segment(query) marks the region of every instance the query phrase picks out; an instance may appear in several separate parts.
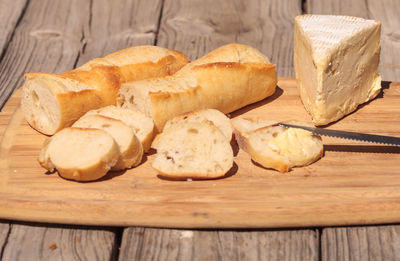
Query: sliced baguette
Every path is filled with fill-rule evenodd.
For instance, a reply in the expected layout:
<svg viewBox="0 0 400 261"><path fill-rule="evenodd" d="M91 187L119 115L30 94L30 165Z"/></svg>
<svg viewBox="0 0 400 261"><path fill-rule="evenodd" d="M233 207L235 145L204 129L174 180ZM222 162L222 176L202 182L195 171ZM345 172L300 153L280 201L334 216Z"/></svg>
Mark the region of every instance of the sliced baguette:
<svg viewBox="0 0 400 261"><path fill-rule="evenodd" d="M39 161L40 165L50 171L58 170L59 175L67 179L79 181L91 181L96 180L104 176L117 162L120 156L119 148L113 137L103 130L94 129L72 128L66 128L45 141L39 157Z"/></svg>
<svg viewBox="0 0 400 261"><path fill-rule="evenodd" d="M86 128L90 128L101 129L105 131L111 135L115 140L119 147L120 152L120 156L117 163L110 169L114 170L122 170L136 166L141 163L142 158L143 154L143 150L142 146L140 142L134 133L132 129L121 121L100 115L86 115L74 123L71 127Z"/></svg>
<svg viewBox="0 0 400 261"><path fill-rule="evenodd" d="M114 106L115 105L111 105L96 110L92 110L86 113L84 117L87 115L101 115L119 120L131 127L139 140L142 143L143 149L145 152L150 149L151 143L154 137L154 125L153 120L141 112Z"/></svg>
<svg viewBox="0 0 400 261"><path fill-rule="evenodd" d="M155 46L135 46L117 52L102 58L95 59L74 70L59 74L41 73L31 73L25 74L25 82L22 88L22 94L21 107L26 119L31 126L40 132L51 135L62 129L71 125L89 110L115 104L118 91L121 85L126 82L140 80L153 77L160 77L173 74L188 62L187 57L179 52Z"/></svg>
<svg viewBox="0 0 400 261"><path fill-rule="evenodd" d="M152 147L156 149L157 153L152 163L152 167L154 168L163 176L176 179L210 179L222 177L229 171L233 164L233 152L229 142L223 133L212 123L203 121L204 122L181 122L173 125L157 136L153 142Z"/></svg>
<svg viewBox="0 0 400 261"><path fill-rule="evenodd" d="M305 166L311 164L323 156L323 146L321 138L306 130L294 128L286 128L279 126L269 126L252 131L247 139L249 151L252 159L256 162L267 168L272 168L282 172L287 172L293 167Z"/></svg>
<svg viewBox="0 0 400 261"><path fill-rule="evenodd" d="M252 160L267 168L271 168L283 172L288 172L291 168L309 165L323 156L323 144L320 136L314 135L310 132L302 129L292 128L286 128L279 126L271 121L263 121L260 119L240 119L238 118L232 121L234 127L235 137L238 141L239 147L250 154Z"/></svg>
<svg viewBox="0 0 400 261"><path fill-rule="evenodd" d="M263 119L259 118L245 117L237 117L230 120L232 125L235 138L240 148L247 152L249 152L248 148L248 144L246 141L249 135L249 133L257 129L264 127L273 125L278 123L275 121L267 121Z"/></svg>
<svg viewBox="0 0 400 261"><path fill-rule="evenodd" d="M268 58L252 47L238 44L229 44L219 48L193 62L188 64L171 76L126 83L121 86L117 100L119 106L143 111L147 115L153 118L157 132L161 132L167 120L177 115L198 109L207 108L217 109L224 113L228 113L272 95L275 91L277 80L275 66L269 62Z"/></svg>
<svg viewBox="0 0 400 261"><path fill-rule="evenodd" d="M164 127L164 131L176 124L183 122L195 122L210 121L217 127L218 127L225 136L230 143L232 138L233 130L231 125L230 120L225 114L215 109L201 109L179 115L167 121Z"/></svg>

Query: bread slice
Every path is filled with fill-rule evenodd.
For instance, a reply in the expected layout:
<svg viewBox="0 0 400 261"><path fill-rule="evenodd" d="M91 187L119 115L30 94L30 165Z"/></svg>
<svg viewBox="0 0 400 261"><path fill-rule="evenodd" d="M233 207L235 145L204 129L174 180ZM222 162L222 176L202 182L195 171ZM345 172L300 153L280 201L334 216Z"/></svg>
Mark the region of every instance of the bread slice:
<svg viewBox="0 0 400 261"><path fill-rule="evenodd" d="M234 131L235 138L240 148L247 152L249 152L248 147L246 140L248 137L250 132L260 128L273 125L278 123L275 121L268 121L264 119L252 117L237 117L230 120Z"/></svg>
<svg viewBox="0 0 400 261"><path fill-rule="evenodd" d="M152 163L152 167L154 168L163 176L176 179L211 179L221 177L225 175L233 165L233 152L229 142L223 133L212 123L203 121L204 122L181 122L173 125L157 136L152 145L153 148L157 149L157 153Z"/></svg>
<svg viewBox="0 0 400 261"><path fill-rule="evenodd" d="M65 128L52 137L46 140L43 145L39 158L40 165L50 171L58 170L59 175L67 179L79 181L91 181L96 180L104 176L117 162L120 156L119 148L112 136L103 130L95 129L71 128Z"/></svg>
<svg viewBox="0 0 400 261"><path fill-rule="evenodd" d="M136 111L119 107L112 105L95 110L92 110L86 113L84 117L87 115L102 115L107 117L116 119L121 121L127 125L132 128L137 137L142 144L143 149L145 152L150 149L151 143L154 137L154 125L153 120L140 111Z"/></svg>
<svg viewBox="0 0 400 261"><path fill-rule="evenodd" d="M275 66L269 63L269 59L253 47L237 44L229 44L215 50L193 62L186 65L180 70L171 76L149 79L126 83L121 86L117 100L117 104L123 107L142 111L153 119L157 131L161 132L166 122L177 115L198 109L209 108L217 109L224 113L229 113L250 104L261 100L271 95L275 92L277 80Z"/></svg>
<svg viewBox="0 0 400 261"><path fill-rule="evenodd" d="M294 128L287 128L279 126L268 121L264 123L268 126L256 128L263 125L262 120L248 121L246 122L254 125L248 125L240 131L235 128L235 135L241 148L250 154L252 160L267 168L275 169L281 172L287 172L293 167L304 166L312 163L322 157L323 153L323 144L320 136L314 135L310 132L302 129ZM236 123L240 122L245 123L246 120L237 120Z"/></svg>
<svg viewBox="0 0 400 261"><path fill-rule="evenodd" d="M119 147L120 153L120 157L118 161L111 169L114 170L122 170L136 166L141 163L142 158L143 154L143 149L141 144L131 128L119 120L114 119L99 115L88 115L81 118L74 123L72 127L85 128L90 128L101 129L109 133L115 140Z"/></svg>
<svg viewBox="0 0 400 261"><path fill-rule="evenodd" d="M309 165L323 156L323 144L321 138L306 130L295 128L286 128L279 126L268 126L254 131L248 136L249 152L253 160L265 167L275 169L281 172L288 172L292 167Z"/></svg>
<svg viewBox="0 0 400 261"><path fill-rule="evenodd" d="M164 131L176 124L183 122L195 122L210 121L217 127L218 127L225 136L230 143L232 138L233 130L231 125L230 120L225 114L215 109L201 109L179 115L167 121L164 127Z"/></svg>

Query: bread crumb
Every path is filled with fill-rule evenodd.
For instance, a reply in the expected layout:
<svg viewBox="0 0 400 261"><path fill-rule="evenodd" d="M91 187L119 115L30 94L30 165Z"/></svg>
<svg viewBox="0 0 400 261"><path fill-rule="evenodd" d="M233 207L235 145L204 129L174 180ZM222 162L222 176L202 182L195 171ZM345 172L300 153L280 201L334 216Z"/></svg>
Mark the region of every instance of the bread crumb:
<svg viewBox="0 0 400 261"><path fill-rule="evenodd" d="M53 250L57 249L57 244L55 243L51 243L49 246L50 249Z"/></svg>
<svg viewBox="0 0 400 261"><path fill-rule="evenodd" d="M191 182L192 180L193 179L189 178L185 181Z"/></svg>
<svg viewBox="0 0 400 261"><path fill-rule="evenodd" d="M17 170L15 169L12 171L15 173L17 173Z"/></svg>

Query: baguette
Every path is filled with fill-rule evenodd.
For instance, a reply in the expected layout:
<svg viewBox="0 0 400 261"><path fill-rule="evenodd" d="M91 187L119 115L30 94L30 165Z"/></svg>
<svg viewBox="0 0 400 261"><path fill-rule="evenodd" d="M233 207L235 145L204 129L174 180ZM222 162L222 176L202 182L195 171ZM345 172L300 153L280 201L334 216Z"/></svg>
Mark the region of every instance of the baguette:
<svg viewBox="0 0 400 261"><path fill-rule="evenodd" d="M235 137L237 140L240 148L249 153L252 159L264 167L274 169L283 172L288 172L291 168L309 165L323 156L323 145L321 137L303 129L282 127L270 121L263 122L261 119L242 119L236 118L233 122Z"/></svg>
<svg viewBox="0 0 400 261"><path fill-rule="evenodd" d="M173 118L167 121L164 127L164 131L178 123L185 122L196 122L209 121L213 123L217 127L218 127L230 143L232 139L233 130L231 125L230 120L226 115L219 111L215 109L201 109L176 116Z"/></svg>
<svg viewBox="0 0 400 261"><path fill-rule="evenodd" d="M144 151L146 152L150 149L151 143L154 137L154 125L153 120L145 115L141 112L122 108L114 105L110 105L105 107L87 112L83 117L87 115L101 115L119 120L121 121L133 129L134 132L141 143Z"/></svg>
<svg viewBox="0 0 400 261"><path fill-rule="evenodd" d="M44 143L39 158L40 165L50 171L58 170L59 175L67 179L79 181L91 181L96 180L104 176L117 162L120 156L120 152L118 146L113 138L106 131L95 129L71 128L65 128L52 137L47 139Z"/></svg>
<svg viewBox="0 0 400 261"><path fill-rule="evenodd" d="M172 76L127 83L122 85L117 100L117 105L126 108L143 111L147 115L153 118L157 132L161 132L167 120L177 115L198 109L207 108L214 108L224 113L228 113L274 94L277 81L275 67L268 59L257 50L248 46L236 44L230 44L221 47L193 62L188 64Z"/></svg>
<svg viewBox="0 0 400 261"><path fill-rule="evenodd" d="M116 164L112 166L111 170L122 170L136 166L141 163L143 154L143 149L141 144L132 129L122 122L122 121L99 115L86 115L74 123L71 127L86 128L90 128L101 129L105 131L111 135L119 146L120 156Z"/></svg>
<svg viewBox="0 0 400 261"><path fill-rule="evenodd" d="M137 46L122 50L104 57L95 59L74 70L59 74L37 73L25 73L25 82L22 88L21 108L28 123L35 129L47 135L52 135L63 128L71 125L89 110L115 104L118 91L122 83L173 74L188 62L188 58L179 52L154 46Z"/></svg>
<svg viewBox="0 0 400 261"><path fill-rule="evenodd" d="M163 176L175 179L210 179L222 177L229 171L233 164L233 152L229 142L224 135L212 122L206 121L200 122L180 122L173 125L158 135L151 146L156 149L157 153L152 163L152 167L158 171Z"/></svg>

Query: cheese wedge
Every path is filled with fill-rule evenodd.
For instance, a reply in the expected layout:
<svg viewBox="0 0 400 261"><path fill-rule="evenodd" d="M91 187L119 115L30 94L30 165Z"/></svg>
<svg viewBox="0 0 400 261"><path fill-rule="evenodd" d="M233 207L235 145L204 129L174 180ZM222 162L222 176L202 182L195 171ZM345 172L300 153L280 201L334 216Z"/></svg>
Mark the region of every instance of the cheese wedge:
<svg viewBox="0 0 400 261"><path fill-rule="evenodd" d="M361 18L346 16L320 15L300 15L295 18L294 31L294 62L297 84L303 104L313 119L314 125L323 125L333 122L354 111L359 105L376 97L381 88L381 78L378 73L378 69L380 53L380 40L381 22L374 20L366 20Z"/></svg>

